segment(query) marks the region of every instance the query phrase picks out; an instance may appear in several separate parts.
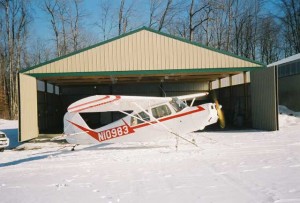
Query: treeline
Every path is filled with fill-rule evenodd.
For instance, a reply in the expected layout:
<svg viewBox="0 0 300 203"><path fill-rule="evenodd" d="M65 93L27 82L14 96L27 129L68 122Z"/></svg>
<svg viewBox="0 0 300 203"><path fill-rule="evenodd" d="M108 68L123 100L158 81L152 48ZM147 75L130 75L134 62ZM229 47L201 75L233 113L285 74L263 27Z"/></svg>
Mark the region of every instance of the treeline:
<svg viewBox="0 0 300 203"><path fill-rule="evenodd" d="M18 116L18 95L17 72L22 69L80 49L95 43L124 33L142 26L145 26L209 46L262 62L268 64L277 60L300 52L300 0L280 0L272 2L261 0L130 0L101 0L88 3L94 3L98 14L96 19L92 19L82 0L43 0L39 1L27 0L0 0L0 95L1 109L8 109L7 115L0 111L0 116L16 120ZM51 34L51 39L37 37L32 28L35 19L41 18L42 14L44 22ZM94 29L87 29L87 24L92 25Z"/></svg>

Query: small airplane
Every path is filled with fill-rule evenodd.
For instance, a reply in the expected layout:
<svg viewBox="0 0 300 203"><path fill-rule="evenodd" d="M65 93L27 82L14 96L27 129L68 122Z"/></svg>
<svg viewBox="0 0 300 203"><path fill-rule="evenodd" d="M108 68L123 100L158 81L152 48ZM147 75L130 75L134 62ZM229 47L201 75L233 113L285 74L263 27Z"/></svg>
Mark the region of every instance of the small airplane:
<svg viewBox="0 0 300 203"><path fill-rule="evenodd" d="M170 135L175 136L177 140L182 139L192 144L197 146L195 142L187 139L183 135L199 130L203 130L206 126L216 123L219 118L221 127L225 127L225 123L223 113L217 100L215 99L214 103L208 103L196 106L192 106L197 98L206 97L208 92L200 93L174 97L153 97L131 96L105 95L96 95L87 97L79 100L73 103L68 107L67 112L64 117L64 132L67 142L75 145L72 150L74 150L75 146L81 144L111 143L112 140L117 142L140 141L151 141L156 138L160 138L164 135ZM115 112L117 111L126 115L125 117L97 129L91 129L80 115L80 113L102 112ZM189 105L186 101L191 101Z"/></svg>

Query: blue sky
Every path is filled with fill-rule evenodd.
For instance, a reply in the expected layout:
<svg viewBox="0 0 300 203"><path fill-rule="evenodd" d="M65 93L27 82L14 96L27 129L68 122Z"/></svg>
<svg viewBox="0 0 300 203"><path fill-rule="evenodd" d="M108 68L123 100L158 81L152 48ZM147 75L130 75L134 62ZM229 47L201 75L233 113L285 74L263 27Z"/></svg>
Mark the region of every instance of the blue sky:
<svg viewBox="0 0 300 203"><path fill-rule="evenodd" d="M53 35L49 18L45 12L41 10L42 2L44 1L34 0L33 3L33 12L32 31L32 35L34 35L34 38L47 40L51 39ZM95 35L99 34L99 29L95 24L100 17L100 0L85 0L82 4L83 8L82 9L86 16L85 20L82 24L90 33ZM147 22L146 16L148 16L148 0L127 0L125 5L130 5L131 3L135 3L135 9L139 13L143 13L143 16L135 16L139 18L139 21ZM120 4L120 0L110 0L113 2L112 6L117 10ZM102 37L96 36L95 37L100 39ZM139 25L135 25L133 26L139 27Z"/></svg>
<svg viewBox="0 0 300 203"><path fill-rule="evenodd" d="M33 20L30 28L31 32L30 31L31 36L30 39L34 42L38 40L43 40L46 44L53 43L54 38L53 33L50 22L49 17L41 8L44 0L32 0L32 11ZM82 23L90 38L93 43L99 42L103 40L100 30L95 24L100 18L100 4L101 0L83 0L82 7L83 12L86 14L86 17ZM149 11L149 0L126 0L126 5L130 5L133 3L135 4L134 9L135 16L133 16L131 20L132 28L142 27L140 26L148 25ZM270 12L275 13L279 12L275 5L280 0L270 0L266 1L263 11L263 13L269 14ZM111 0L113 8L117 10L120 5L120 0ZM115 15L119 15L117 11L114 11ZM111 37L117 33L113 33ZM139 23L133 23L137 21ZM180 1L176 0L174 1Z"/></svg>

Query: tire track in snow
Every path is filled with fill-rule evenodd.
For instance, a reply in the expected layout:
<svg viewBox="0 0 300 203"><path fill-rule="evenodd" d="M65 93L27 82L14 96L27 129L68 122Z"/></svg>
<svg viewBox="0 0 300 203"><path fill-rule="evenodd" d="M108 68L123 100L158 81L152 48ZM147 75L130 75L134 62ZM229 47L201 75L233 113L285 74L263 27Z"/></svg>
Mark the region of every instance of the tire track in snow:
<svg viewBox="0 0 300 203"><path fill-rule="evenodd" d="M221 173L217 171L215 167L214 167L206 161L205 160L206 165L203 167L205 167L210 171L220 178L226 183L231 186L235 189L235 191L242 193L245 196L243 197L248 197L249 201L248 199L247 202L272 202L276 201L272 196L268 196L260 191L254 190L250 188L249 187L249 186L239 180L238 180L231 176L226 173Z"/></svg>

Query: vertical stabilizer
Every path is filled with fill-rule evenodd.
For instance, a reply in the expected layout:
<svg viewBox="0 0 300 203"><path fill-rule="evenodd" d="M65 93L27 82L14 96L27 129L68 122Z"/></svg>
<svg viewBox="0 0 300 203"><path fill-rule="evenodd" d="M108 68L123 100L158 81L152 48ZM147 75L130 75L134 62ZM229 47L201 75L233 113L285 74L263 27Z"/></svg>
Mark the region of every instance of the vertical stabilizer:
<svg viewBox="0 0 300 203"><path fill-rule="evenodd" d="M88 127L88 126L79 113L73 112L67 112L64 117L64 134L67 135L66 139L69 143L76 144L91 144L98 143L98 133Z"/></svg>

